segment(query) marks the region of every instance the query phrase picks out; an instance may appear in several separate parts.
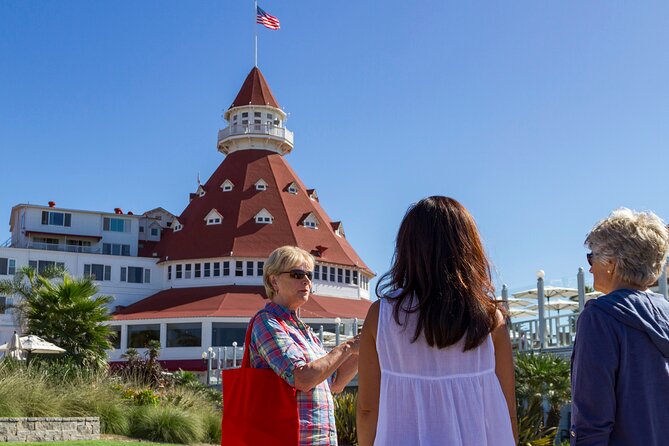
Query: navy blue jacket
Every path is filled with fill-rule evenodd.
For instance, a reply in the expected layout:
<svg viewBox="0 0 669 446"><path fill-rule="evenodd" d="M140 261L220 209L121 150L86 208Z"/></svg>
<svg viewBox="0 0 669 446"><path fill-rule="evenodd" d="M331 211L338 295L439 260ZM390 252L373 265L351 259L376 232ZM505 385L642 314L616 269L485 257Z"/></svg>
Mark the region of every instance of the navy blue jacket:
<svg viewBox="0 0 669 446"><path fill-rule="evenodd" d="M572 411L571 446L588 446L652 446L669 445L669 303L659 294L634 290L622 289L588 302L578 320L575 344L572 356Z"/></svg>

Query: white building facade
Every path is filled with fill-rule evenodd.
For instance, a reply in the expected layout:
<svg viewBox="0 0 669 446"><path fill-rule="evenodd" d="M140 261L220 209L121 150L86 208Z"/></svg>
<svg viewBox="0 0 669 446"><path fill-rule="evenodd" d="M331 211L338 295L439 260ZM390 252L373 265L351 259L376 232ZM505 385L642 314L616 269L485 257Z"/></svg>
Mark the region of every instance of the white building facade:
<svg viewBox="0 0 669 446"><path fill-rule="evenodd" d="M21 266L27 265L41 271L50 266L63 266L72 276L92 276L100 288L100 293L114 296L112 328L117 334L109 361L119 361L128 347L142 350L151 339L161 341L161 362L169 369L203 370L202 351L242 343L249 318L265 304L262 273L265 260L272 250L283 245L300 246L313 254L316 260L312 296L302 309L302 318L311 325L332 331L341 318L351 332L354 319L362 321L370 304L369 281L374 275L347 241L341 221L332 221L321 206L315 189L306 188L283 158L293 150L295 136L285 127L286 115L274 98L262 74L254 67L224 117L229 125L219 131L217 148L226 158L205 183L199 184L183 212L178 217L159 207L137 216L117 208L110 213L58 208L53 201L45 206L22 204L12 207L10 222L11 238L0 249L0 279L11 278ZM17 327L10 309L0 314L0 341L6 341ZM14 296L0 296L0 303L10 304Z"/></svg>

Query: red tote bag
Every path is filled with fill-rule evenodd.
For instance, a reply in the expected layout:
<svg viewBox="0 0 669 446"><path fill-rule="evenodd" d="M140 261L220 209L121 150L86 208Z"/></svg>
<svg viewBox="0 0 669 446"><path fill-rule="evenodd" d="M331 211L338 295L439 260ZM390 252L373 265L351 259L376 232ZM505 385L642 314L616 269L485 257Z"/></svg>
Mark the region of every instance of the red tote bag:
<svg viewBox="0 0 669 446"><path fill-rule="evenodd" d="M299 439L299 421L295 389L289 385L271 369L258 369L250 367L249 346L254 319L252 319L246 333L245 346L241 368L222 371L223 410L221 446L297 446Z"/></svg>

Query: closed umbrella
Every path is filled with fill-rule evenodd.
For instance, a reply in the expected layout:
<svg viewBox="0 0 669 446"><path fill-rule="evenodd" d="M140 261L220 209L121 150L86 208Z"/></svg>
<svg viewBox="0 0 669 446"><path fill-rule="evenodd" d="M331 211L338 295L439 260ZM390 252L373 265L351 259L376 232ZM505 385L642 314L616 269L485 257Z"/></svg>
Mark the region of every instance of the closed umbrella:
<svg viewBox="0 0 669 446"><path fill-rule="evenodd" d="M18 335L16 331L15 331L11 338L9 343L7 347L7 356L12 359L19 360L23 359L22 354L22 345Z"/></svg>

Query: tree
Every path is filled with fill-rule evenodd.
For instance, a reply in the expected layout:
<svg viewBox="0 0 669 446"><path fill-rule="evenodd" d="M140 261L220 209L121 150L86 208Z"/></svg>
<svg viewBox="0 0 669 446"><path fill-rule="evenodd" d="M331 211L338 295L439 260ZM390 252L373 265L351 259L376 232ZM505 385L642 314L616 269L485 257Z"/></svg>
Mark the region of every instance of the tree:
<svg viewBox="0 0 669 446"><path fill-rule="evenodd" d="M106 366L106 350L112 347L110 340L111 332L109 327L103 323L110 320L106 306L114 300L111 296L97 295L99 289L89 277L74 278L65 273L61 281L52 281L38 274L31 291L25 298L27 309L27 322L30 332L58 345L67 351L66 355L77 364L92 368L101 368Z"/></svg>
<svg viewBox="0 0 669 446"><path fill-rule="evenodd" d="M5 305L4 309L8 309L13 313L15 321L21 332L25 332L27 329L28 298L38 291L43 282L37 279L40 277L47 280L61 279L65 273L65 269L58 267L51 267L47 268L38 274L34 268L26 265L19 268L14 275L12 279L6 279L0 280L0 295L11 296L14 298L12 304Z"/></svg>

